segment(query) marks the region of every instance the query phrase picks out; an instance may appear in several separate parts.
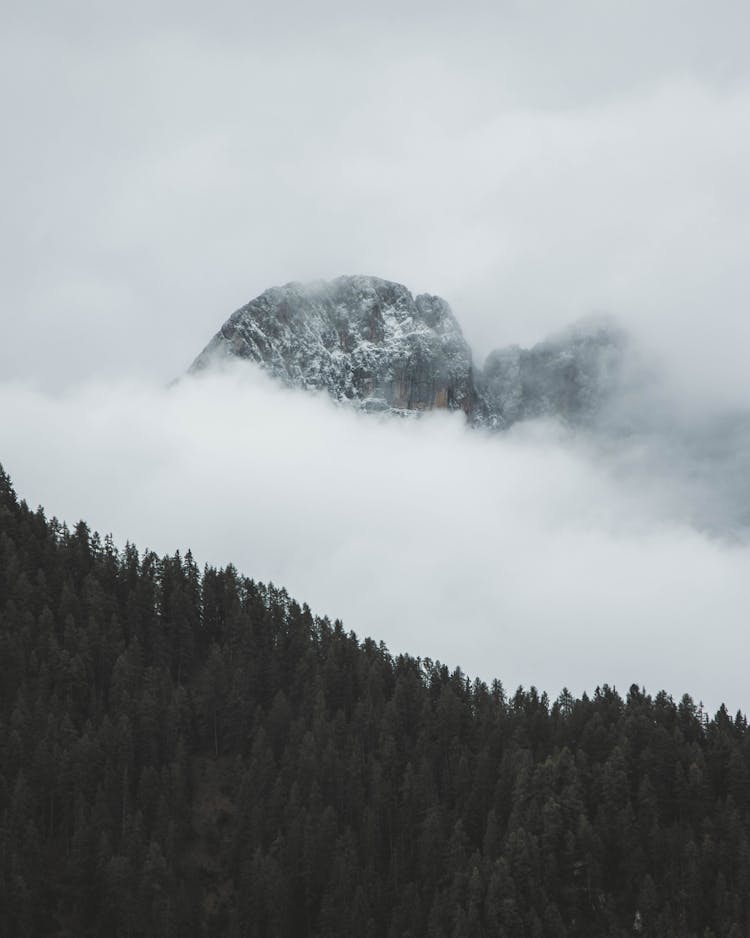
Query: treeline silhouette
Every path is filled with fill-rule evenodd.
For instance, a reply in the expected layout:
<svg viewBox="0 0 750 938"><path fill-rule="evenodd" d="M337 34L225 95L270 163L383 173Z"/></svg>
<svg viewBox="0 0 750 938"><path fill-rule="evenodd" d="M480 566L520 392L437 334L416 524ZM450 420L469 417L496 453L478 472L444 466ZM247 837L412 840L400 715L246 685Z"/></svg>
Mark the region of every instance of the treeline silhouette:
<svg viewBox="0 0 750 938"><path fill-rule="evenodd" d="M750 934L750 737L745 717L721 710L709 720L687 695L677 704L664 692L652 697L633 685L624 699L607 685L577 700L565 691L554 703L533 688L507 696L499 681L488 686L436 662L399 655L312 614L283 591L242 578L234 568L199 570L189 553L161 558L128 545L121 552L80 523L71 530L17 500L8 476L0 470L0 934L6 938L53 936L163 936L429 938L631 936L740 938Z"/></svg>

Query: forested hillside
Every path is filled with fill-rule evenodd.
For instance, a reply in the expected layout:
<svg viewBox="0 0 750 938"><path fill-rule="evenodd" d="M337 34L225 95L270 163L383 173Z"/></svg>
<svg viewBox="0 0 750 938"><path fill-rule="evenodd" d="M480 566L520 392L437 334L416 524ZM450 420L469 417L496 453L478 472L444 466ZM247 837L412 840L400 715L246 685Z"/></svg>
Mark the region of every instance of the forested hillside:
<svg viewBox="0 0 750 938"><path fill-rule="evenodd" d="M488 687L431 660L390 655L384 646L317 618L281 590L245 579L234 568L199 570L189 553L162 558L102 540L81 523L71 531L18 501L7 476L0 472L0 936L162 936L436 938L607 936L741 938L750 928L750 741L746 718L721 710L709 720L686 695L678 704L663 692L652 697L633 686L624 698L606 686L579 700L564 692L555 702L533 689L506 695L499 681Z"/></svg>

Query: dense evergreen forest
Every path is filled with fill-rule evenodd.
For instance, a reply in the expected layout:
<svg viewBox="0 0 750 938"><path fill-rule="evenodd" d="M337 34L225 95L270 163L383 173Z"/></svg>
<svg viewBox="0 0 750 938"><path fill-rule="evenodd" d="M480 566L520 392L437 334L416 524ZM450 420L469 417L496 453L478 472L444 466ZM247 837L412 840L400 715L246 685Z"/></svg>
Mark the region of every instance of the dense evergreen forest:
<svg viewBox="0 0 750 938"><path fill-rule="evenodd" d="M0 934L6 938L54 936L163 936L429 938L624 936L736 938L750 934L750 737L745 717L721 710L710 720L686 695L678 704L663 692L651 697L634 685L624 698L607 686L577 700L565 691L554 703L534 689L507 695L499 681L488 686L429 660L393 655L370 638L361 641L338 622L315 618L282 590L245 579L234 568L199 570L190 554L161 557L126 546L121 552L80 523L72 531L18 501L7 476L0 471Z"/></svg>

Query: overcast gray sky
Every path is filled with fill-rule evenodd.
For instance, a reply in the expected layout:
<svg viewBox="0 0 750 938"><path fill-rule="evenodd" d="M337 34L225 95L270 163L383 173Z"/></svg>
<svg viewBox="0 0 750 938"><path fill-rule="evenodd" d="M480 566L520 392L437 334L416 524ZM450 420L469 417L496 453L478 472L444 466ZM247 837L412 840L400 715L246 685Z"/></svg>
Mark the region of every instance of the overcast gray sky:
<svg viewBox="0 0 750 938"><path fill-rule="evenodd" d="M183 370L229 313L271 284L358 272L399 280L415 291L439 293L450 301L480 359L492 346L514 341L530 343L573 319L599 310L614 313L664 353L689 385L735 397L750 393L746 354L750 341L748 244L750 213L750 65L746 50L750 11L747 3L664 0L462 3L375 3L133 2L123 5L58 0L31 4L5 1L0 53L0 93L4 118L0 373L59 387L91 374L171 377Z"/></svg>
<svg viewBox="0 0 750 938"><path fill-rule="evenodd" d="M623 690L633 681L747 709L745 657L734 653L747 645L750 549L703 534L689 519L728 501L679 456L627 450L614 471L554 427L528 427L491 439L465 433L456 416L383 424L273 386L256 375L217 377L164 391L233 310L272 284L352 273L376 274L448 298L480 360L494 345L530 343L592 311L614 314L661 357L684 396L687 418L701 401L747 405L749 399L750 71L748 3L667 0L377 3L102 2L5 3L0 35L0 99L3 115L0 311L0 456L21 495L71 523L83 517L98 529L161 551L192 547L199 562L235 562L246 574L275 582L364 635L504 681L579 691L608 680Z"/></svg>

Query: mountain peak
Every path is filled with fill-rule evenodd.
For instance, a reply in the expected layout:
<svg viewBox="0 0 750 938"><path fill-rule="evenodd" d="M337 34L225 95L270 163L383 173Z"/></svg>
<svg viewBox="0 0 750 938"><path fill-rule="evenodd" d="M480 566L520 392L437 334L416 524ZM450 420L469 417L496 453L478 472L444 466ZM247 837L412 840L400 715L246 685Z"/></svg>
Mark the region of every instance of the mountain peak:
<svg viewBox="0 0 750 938"><path fill-rule="evenodd" d="M268 290L235 312L190 367L197 372L219 358L236 357L256 362L287 385L328 391L336 400L348 401L369 410L418 411L435 408L462 409L469 415L473 407L472 354L446 301L424 293L415 297L404 285L370 276L343 276L330 281L294 282Z"/></svg>
<svg viewBox="0 0 750 938"><path fill-rule="evenodd" d="M483 370L475 373L471 351L446 300L427 293L413 295L405 285L372 276L350 275L327 281L293 282L270 288L232 314L189 369L196 374L218 360L239 358L254 362L288 386L327 391L334 399L371 411L402 413L435 409L462 410L475 424L504 428L519 419L555 415L571 422L589 419L617 384L626 338L613 321L603 317L587 318L527 350L516 346L490 352Z"/></svg>

